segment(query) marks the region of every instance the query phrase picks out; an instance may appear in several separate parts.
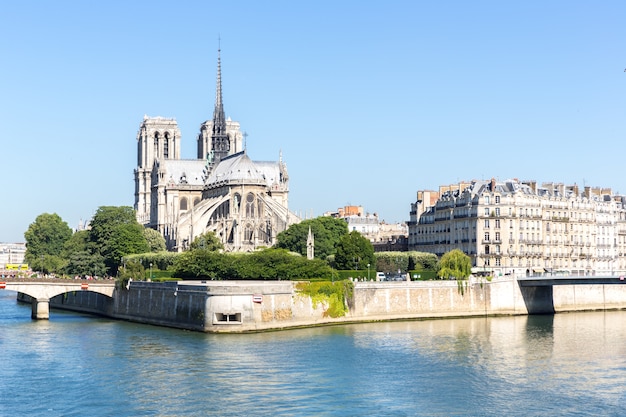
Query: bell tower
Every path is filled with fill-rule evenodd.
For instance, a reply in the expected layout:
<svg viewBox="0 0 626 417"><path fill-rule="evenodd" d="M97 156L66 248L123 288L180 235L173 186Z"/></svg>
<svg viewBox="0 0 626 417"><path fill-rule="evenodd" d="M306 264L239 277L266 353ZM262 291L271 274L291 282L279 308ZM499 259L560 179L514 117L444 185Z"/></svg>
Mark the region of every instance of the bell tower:
<svg viewBox="0 0 626 417"><path fill-rule="evenodd" d="M134 209L136 210L138 223L145 225L155 225L154 203L156 202L156 195L152 195L158 180L154 174L161 160L180 159L180 142L181 134L175 119L160 117L149 117L145 115L137 134L137 167L134 172L135 182L135 198Z"/></svg>

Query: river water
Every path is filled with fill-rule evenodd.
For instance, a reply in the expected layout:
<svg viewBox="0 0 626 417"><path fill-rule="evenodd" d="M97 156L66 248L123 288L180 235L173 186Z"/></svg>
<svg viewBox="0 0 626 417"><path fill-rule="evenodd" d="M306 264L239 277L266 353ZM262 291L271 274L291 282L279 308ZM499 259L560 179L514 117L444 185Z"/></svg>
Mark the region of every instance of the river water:
<svg viewBox="0 0 626 417"><path fill-rule="evenodd" d="M461 416L506 416L587 415L617 416L626 414L626 312L599 312L560 314L551 316L476 318L361 324L239 335L212 335L110 320L52 310L49 321L31 321L30 306L16 303L14 292L0 290L0 416Z"/></svg>

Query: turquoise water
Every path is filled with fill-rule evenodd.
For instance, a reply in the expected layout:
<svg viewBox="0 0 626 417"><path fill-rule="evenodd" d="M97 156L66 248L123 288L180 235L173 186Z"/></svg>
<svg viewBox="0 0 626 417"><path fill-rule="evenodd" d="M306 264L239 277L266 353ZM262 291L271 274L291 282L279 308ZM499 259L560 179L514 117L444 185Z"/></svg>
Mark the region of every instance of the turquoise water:
<svg viewBox="0 0 626 417"><path fill-rule="evenodd" d="M31 321L29 305L16 304L14 292L0 291L0 416L64 416L466 416L625 415L626 411L626 312L604 312L565 314L548 316L458 319L350 325L245 335L212 335L120 322L52 310L49 321Z"/></svg>

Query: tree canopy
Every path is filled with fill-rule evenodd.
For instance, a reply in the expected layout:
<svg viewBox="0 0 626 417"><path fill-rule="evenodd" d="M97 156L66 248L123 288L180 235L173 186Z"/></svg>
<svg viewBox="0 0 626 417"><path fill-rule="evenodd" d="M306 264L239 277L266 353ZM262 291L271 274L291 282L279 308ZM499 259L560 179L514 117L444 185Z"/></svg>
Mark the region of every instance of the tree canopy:
<svg viewBox="0 0 626 417"><path fill-rule="evenodd" d="M161 234L156 230L151 228L145 227L143 231L150 250L150 252L160 252L166 250L166 244L165 240Z"/></svg>
<svg viewBox="0 0 626 417"><path fill-rule="evenodd" d="M61 218L58 214L43 213L37 217L24 234L26 245L25 261L31 265L31 268L45 272L52 272L59 268L62 264L62 253L65 245L72 235L72 229Z"/></svg>
<svg viewBox="0 0 626 417"><path fill-rule="evenodd" d="M214 232L208 231L203 234L196 237L190 246L190 250L199 249L210 251L216 251L221 250L224 248L218 237L216 236Z"/></svg>
<svg viewBox="0 0 626 417"><path fill-rule="evenodd" d="M325 260L329 255L333 255L336 250L336 246L342 236L346 235L348 231L347 223L343 220L326 216L322 216L314 219L305 220L297 224L292 225L286 230L277 235L277 240L276 247L281 248L304 255L307 255L307 240L310 227L314 239L314 254L315 258Z"/></svg>
<svg viewBox="0 0 626 417"><path fill-rule="evenodd" d="M200 278L217 279L237 279L284 280L319 278L333 279L333 272L326 262L318 259L310 260L298 254L291 253L284 249L276 249L270 248L251 253L223 253L198 249L192 249L182 253L174 259L174 276L196 279Z"/></svg>
<svg viewBox="0 0 626 417"><path fill-rule="evenodd" d="M458 280L463 280L467 278L471 275L471 258L459 249L454 249L442 255L439 263L438 272L438 276L445 279L454 278Z"/></svg>
<svg viewBox="0 0 626 417"><path fill-rule="evenodd" d="M335 262L337 269L341 269L345 270L352 269L359 269L363 270L368 268L368 264L371 268L376 268L376 260L373 247L370 241L364 237L357 231L354 231L342 236L336 246Z"/></svg>
<svg viewBox="0 0 626 417"><path fill-rule="evenodd" d="M102 206L96 212L90 223L91 227L89 235L89 240L93 253L98 253L103 257L105 265L109 274L115 274L121 262L123 256L131 254L149 252L150 248L144 234L144 227L137 222L134 209L128 206Z"/></svg>

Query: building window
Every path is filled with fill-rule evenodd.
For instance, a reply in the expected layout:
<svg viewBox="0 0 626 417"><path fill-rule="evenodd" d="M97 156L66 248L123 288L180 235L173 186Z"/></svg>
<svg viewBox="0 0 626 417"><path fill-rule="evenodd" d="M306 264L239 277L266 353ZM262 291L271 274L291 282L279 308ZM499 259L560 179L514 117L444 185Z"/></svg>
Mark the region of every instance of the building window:
<svg viewBox="0 0 626 417"><path fill-rule="evenodd" d="M500 219L496 219L495 222L495 226L498 230L500 227Z"/></svg>
<svg viewBox="0 0 626 417"><path fill-rule="evenodd" d="M489 242L490 238L490 236L489 232L485 232L484 237L485 241L488 242Z"/></svg>
<svg viewBox="0 0 626 417"><path fill-rule="evenodd" d="M188 208L188 203L187 198L183 197L180 201L180 210L182 211L186 211Z"/></svg>
<svg viewBox="0 0 626 417"><path fill-rule="evenodd" d="M495 204L499 204L500 202L500 196L495 196Z"/></svg>
<svg viewBox="0 0 626 417"><path fill-rule="evenodd" d="M496 241L500 241L500 234L501 233L497 232L495 234L495 239Z"/></svg>
<svg viewBox="0 0 626 417"><path fill-rule="evenodd" d="M247 243L252 243L253 239L253 229L251 225L249 224L247 224L244 231L244 241Z"/></svg>
<svg viewBox="0 0 626 417"><path fill-rule="evenodd" d="M486 205L490 204L490 198L489 196L485 196L485 203Z"/></svg>
<svg viewBox="0 0 626 417"><path fill-rule="evenodd" d="M164 158L166 158L166 160L169 156L169 144L170 140L169 133L166 132L165 134L164 143Z"/></svg>
<svg viewBox="0 0 626 417"><path fill-rule="evenodd" d="M255 214L254 195L251 193L249 193L246 198L246 217L253 218Z"/></svg>
<svg viewBox="0 0 626 417"><path fill-rule="evenodd" d="M484 226L485 228L489 228L490 227L489 224L489 219L485 219L484 222Z"/></svg>
<svg viewBox="0 0 626 417"><path fill-rule="evenodd" d="M498 217L500 216L500 209L498 206L495 210L495 214L497 218Z"/></svg>
<svg viewBox="0 0 626 417"><path fill-rule="evenodd" d="M484 210L484 214L485 216L489 216L489 209L487 206Z"/></svg>
<svg viewBox="0 0 626 417"><path fill-rule="evenodd" d="M157 132L155 132L154 137L154 155L157 159L159 156L159 133Z"/></svg>
<svg viewBox="0 0 626 417"><path fill-rule="evenodd" d="M490 249L489 245L485 245L485 255L489 255L490 253Z"/></svg>

